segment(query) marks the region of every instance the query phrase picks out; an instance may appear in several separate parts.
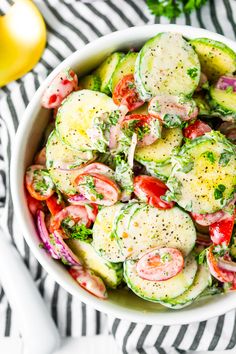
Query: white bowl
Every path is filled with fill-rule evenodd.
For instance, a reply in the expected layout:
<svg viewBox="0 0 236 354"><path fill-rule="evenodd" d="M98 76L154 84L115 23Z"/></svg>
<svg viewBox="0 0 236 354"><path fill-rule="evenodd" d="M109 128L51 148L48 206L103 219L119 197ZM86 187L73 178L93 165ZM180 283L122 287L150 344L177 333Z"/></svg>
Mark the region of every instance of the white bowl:
<svg viewBox="0 0 236 354"><path fill-rule="evenodd" d="M115 51L141 47L148 39L160 32L178 32L189 38L205 37L223 42L236 52L236 43L220 35L201 29L187 26L167 25L154 25L150 26L135 27L112 33L93 42L80 49L66 59L50 74L37 91L26 109L16 136L11 166L11 187L15 211L20 225L19 229L23 232L25 238L34 255L46 270L62 287L85 303L99 310L119 318L124 318L131 321L149 324L159 324L168 325L188 323L205 320L224 313L236 307L236 293L217 296L197 302L181 310L172 310L144 300L125 290L112 291L107 301L101 300L91 295L77 285L60 262L55 261L43 250L39 248L39 239L35 229L34 223L28 209L23 186L25 169L31 164L49 117L49 112L41 107L40 103L42 94L54 76L61 70L67 67L71 67L80 75L88 72L99 64L106 56Z"/></svg>

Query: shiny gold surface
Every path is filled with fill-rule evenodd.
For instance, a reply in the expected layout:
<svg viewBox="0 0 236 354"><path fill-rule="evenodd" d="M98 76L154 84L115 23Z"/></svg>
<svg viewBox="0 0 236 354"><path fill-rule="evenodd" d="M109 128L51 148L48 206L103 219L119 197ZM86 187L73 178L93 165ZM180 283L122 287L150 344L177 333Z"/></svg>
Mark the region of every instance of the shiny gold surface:
<svg viewBox="0 0 236 354"><path fill-rule="evenodd" d="M11 81L19 78L33 68L40 58L44 49L46 42L46 27L42 16L37 8L31 0L15 0L15 4L10 8L6 15L0 17L0 86L5 85Z"/></svg>

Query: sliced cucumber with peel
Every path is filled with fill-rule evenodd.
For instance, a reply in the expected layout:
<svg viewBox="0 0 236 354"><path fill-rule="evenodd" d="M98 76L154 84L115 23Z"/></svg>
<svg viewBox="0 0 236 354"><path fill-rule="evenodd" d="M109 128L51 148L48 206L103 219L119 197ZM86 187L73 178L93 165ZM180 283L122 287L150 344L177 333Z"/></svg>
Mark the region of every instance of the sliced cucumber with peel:
<svg viewBox="0 0 236 354"><path fill-rule="evenodd" d="M173 149L181 145L183 137L182 130L179 128L175 128L171 129L163 128L162 131L162 137L154 142L153 144L137 148L135 152L135 160L141 163L153 162L157 164L165 163L166 164L170 158L173 152Z"/></svg>
<svg viewBox="0 0 236 354"><path fill-rule="evenodd" d="M88 129L92 128L93 120L94 117L117 110L119 108L114 103L112 99L103 93L90 90L80 90L70 94L63 102L58 111L56 119L56 129L59 135L60 139L62 139L64 143L75 149L82 151L91 150L92 146L91 141L87 133Z"/></svg>
<svg viewBox="0 0 236 354"><path fill-rule="evenodd" d="M111 82L113 74L118 64L124 55L124 53L119 52L115 52L108 56L105 60L105 61L100 64L98 68L94 71L94 74L98 76L101 80L101 84L100 91L108 95L111 93Z"/></svg>
<svg viewBox="0 0 236 354"><path fill-rule="evenodd" d="M211 81L215 81L221 76L227 74L233 74L236 70L236 54L233 50L223 43L211 39L205 38L198 38L190 41L190 43L198 55L201 65L201 69L203 73L207 75L207 78Z"/></svg>
<svg viewBox="0 0 236 354"><path fill-rule="evenodd" d="M111 81L111 91L113 92L115 87L120 80L125 76L129 74L133 74L134 72L135 62L138 55L138 53L134 52L129 52L122 58L116 67L113 73Z"/></svg>
<svg viewBox="0 0 236 354"><path fill-rule="evenodd" d="M235 169L236 171L236 151L235 146L220 133L213 131L192 140L188 141L172 159L173 167L171 174L167 182L167 185L172 193L172 197L183 209L200 214L213 213L223 208L233 197L235 192L236 178Z"/></svg>
<svg viewBox="0 0 236 354"><path fill-rule="evenodd" d="M229 116L236 120L236 92L229 92L226 90L222 90L213 86L210 89L210 93L211 99L210 103L213 110L221 115L222 119L229 117Z"/></svg>
<svg viewBox="0 0 236 354"><path fill-rule="evenodd" d="M50 176L58 190L63 193L67 195L73 195L77 193L74 182L77 176L80 174L79 169L69 170L63 170L54 168L50 168L49 171Z"/></svg>
<svg viewBox="0 0 236 354"><path fill-rule="evenodd" d="M46 149L46 165L48 169L56 168L61 169L73 169L78 167L83 164L93 160L95 156L92 151L89 150L84 152L73 149L69 146L62 142L58 135L55 129L50 135L47 142Z"/></svg>
<svg viewBox="0 0 236 354"><path fill-rule="evenodd" d="M198 85L200 77L200 63L197 55L189 43L178 33L160 33L156 36L148 40L142 48L136 61L135 74L136 84L142 98L144 99L148 99L160 94L181 95L188 96L192 94Z"/></svg>
<svg viewBox="0 0 236 354"><path fill-rule="evenodd" d="M108 261L103 258L98 254L90 243L76 239L70 239L66 241L67 244L78 257L81 261L83 265L91 270L96 274L102 278L107 286L111 288L115 288L121 283L123 276L123 268L122 263L112 263Z"/></svg>
<svg viewBox="0 0 236 354"><path fill-rule="evenodd" d="M139 257L150 249L158 247L171 247L179 249L183 254L185 256L189 254L195 245L196 237L196 231L194 225L190 216L178 207L165 210L158 209L144 203L138 202L134 203L128 204L126 208L122 209L116 220L115 235L118 241L123 254L126 258L133 259L141 258Z"/></svg>
<svg viewBox="0 0 236 354"><path fill-rule="evenodd" d="M125 205L121 203L118 203L114 205L109 207L105 207L100 210L96 218L95 222L93 226L93 241L92 243L95 250L105 259L111 262L121 262L125 259L123 255L116 239L113 233L114 223L117 216Z"/></svg>
<svg viewBox="0 0 236 354"><path fill-rule="evenodd" d="M79 79L79 87L82 89L87 89L95 91L100 91L101 84L101 80L99 76L91 74L83 77Z"/></svg>
<svg viewBox="0 0 236 354"><path fill-rule="evenodd" d="M202 294L204 290L208 287L211 280L211 275L206 265L203 264L198 266L198 269L192 285L182 294L175 298L168 299L167 301L162 301L161 304L167 307L174 309L180 309L184 307L188 306Z"/></svg>
<svg viewBox="0 0 236 354"><path fill-rule="evenodd" d="M182 294L192 285L198 268L197 263L193 254L190 254L185 260L185 265L182 271L178 274L172 278L165 281L151 281L143 279L139 276L136 269L136 265L137 261L129 260L125 261L124 266L124 275L126 282L128 286L135 294L144 299L150 301L154 302L167 301Z"/></svg>

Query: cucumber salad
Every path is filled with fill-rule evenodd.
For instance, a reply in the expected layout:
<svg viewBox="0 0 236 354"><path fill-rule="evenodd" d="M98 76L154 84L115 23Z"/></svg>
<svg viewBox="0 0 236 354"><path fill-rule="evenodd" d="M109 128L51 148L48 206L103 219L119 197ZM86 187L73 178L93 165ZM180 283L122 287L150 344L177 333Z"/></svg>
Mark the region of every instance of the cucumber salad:
<svg viewBox="0 0 236 354"><path fill-rule="evenodd" d="M180 309L202 297L236 290L236 234L234 230L236 179L236 53L224 44L207 38L188 40L178 33L160 33L147 41L139 51L132 49L128 52L113 52L96 68L81 78L70 68L59 73L43 93L42 106L51 110L51 119L45 131L40 149L25 174L26 193L29 209L34 217L40 240L40 245L53 258L63 263L78 285L101 299L107 299L110 289L126 288L145 300L155 302L173 309Z"/></svg>

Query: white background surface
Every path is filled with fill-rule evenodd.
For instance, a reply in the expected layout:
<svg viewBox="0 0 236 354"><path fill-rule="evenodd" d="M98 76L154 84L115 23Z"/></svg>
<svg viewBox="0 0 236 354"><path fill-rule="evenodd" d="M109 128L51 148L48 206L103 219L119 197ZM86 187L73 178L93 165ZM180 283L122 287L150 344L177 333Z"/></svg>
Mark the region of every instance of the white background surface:
<svg viewBox="0 0 236 354"><path fill-rule="evenodd" d="M55 353L51 354L121 354L121 353L116 346L112 336L104 336L100 336L92 337L85 337L78 339L67 339L63 340L61 349ZM2 338L0 341L0 354L23 354L23 343L21 339L6 338ZM224 351L198 352L192 352L190 353L203 354L211 353L214 354L231 354L236 353L236 348L231 350ZM169 351L168 354L172 354Z"/></svg>

